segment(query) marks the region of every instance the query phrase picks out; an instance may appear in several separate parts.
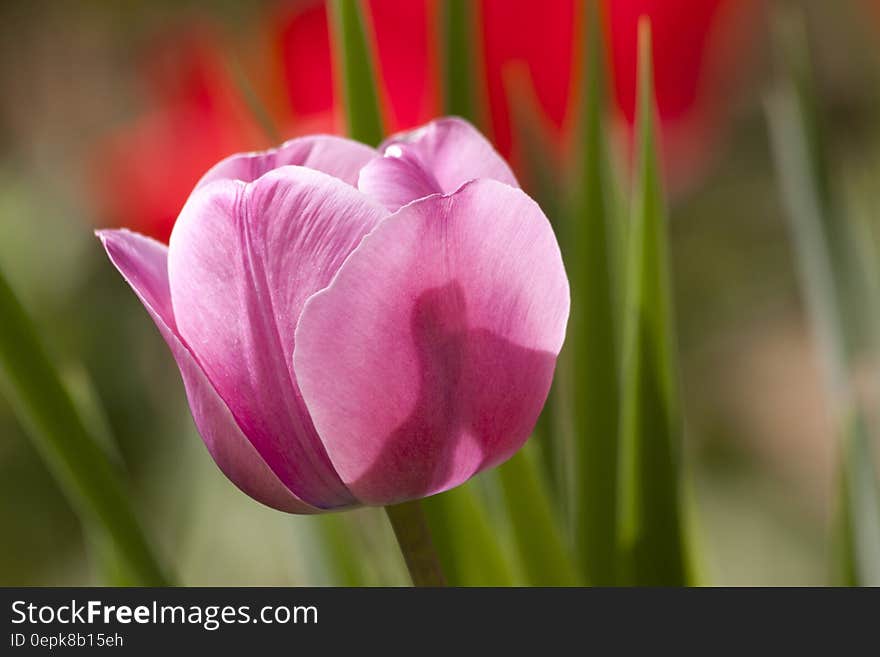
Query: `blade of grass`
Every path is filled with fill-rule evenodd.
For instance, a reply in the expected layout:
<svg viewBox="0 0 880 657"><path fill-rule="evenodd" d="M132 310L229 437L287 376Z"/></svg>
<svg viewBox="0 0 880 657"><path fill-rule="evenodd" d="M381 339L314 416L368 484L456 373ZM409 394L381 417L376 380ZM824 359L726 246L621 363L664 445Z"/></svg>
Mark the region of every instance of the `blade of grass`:
<svg viewBox="0 0 880 657"><path fill-rule="evenodd" d="M84 532L88 559L93 568L98 580L108 586L122 587L142 585L138 576L131 573L124 558L120 556L114 546L112 539L101 525L84 523Z"/></svg>
<svg viewBox="0 0 880 657"><path fill-rule="evenodd" d="M124 563L124 570L133 583L152 586L167 585L169 580L151 549L134 512L120 474L109 459L105 450L89 432L51 359L38 339L36 328L4 278L0 275L0 381L23 425L72 504L81 515L86 526L100 526L112 544L112 550Z"/></svg>
<svg viewBox="0 0 880 657"><path fill-rule="evenodd" d="M783 199L787 212L801 279L813 329L816 334L827 386L834 405L847 404L848 364L852 350L852 342L848 339L828 233L832 227L827 216L830 209L830 186L822 148L819 142L819 127L807 93L805 64L793 41L802 38L795 36L793 23L781 18L777 26L777 39L786 77L778 79L766 102L768 127Z"/></svg>
<svg viewBox="0 0 880 657"><path fill-rule="evenodd" d="M617 213L613 173L606 141L606 88L602 18L598 0L589 0L586 18L585 76L582 93L581 142L579 173L570 229L572 255L567 260L572 292L572 308L568 340L573 362L575 458L573 518L573 534L580 565L590 582L597 585L611 585L615 582L618 444L620 365L618 281L614 278L620 264L617 257L622 226Z"/></svg>
<svg viewBox="0 0 880 657"><path fill-rule="evenodd" d="M626 273L627 290L624 323L621 426L618 536L620 543L619 571L622 584L683 586L689 583L690 570L685 541L680 469L682 425L675 362L675 347L672 317L666 215L654 133L655 117L650 31L647 18L639 23L639 79L637 121L637 162L633 212L627 235L628 258Z"/></svg>
<svg viewBox="0 0 880 657"><path fill-rule="evenodd" d="M331 17L331 34L335 57L334 64L337 69L337 84L343 99L348 134L351 138L373 146L378 145L383 137L383 126L371 51L368 45L360 3L353 0L331 0L329 6Z"/></svg>
<svg viewBox="0 0 880 657"><path fill-rule="evenodd" d="M558 524L552 498L542 474L535 461L532 445L528 445L497 470L511 522L521 564L528 586L575 586L583 583Z"/></svg>
<svg viewBox="0 0 880 657"><path fill-rule="evenodd" d="M805 30L802 19L791 15L779 17L776 35L783 72L765 102L770 136L810 318L820 355L831 414L840 443L838 519L834 524L834 571L846 584L876 583L880 567L880 498L868 437L868 425L854 389L853 378L867 338L880 330L867 272L858 267L863 261L852 223L836 209L818 107L812 85Z"/></svg>
<svg viewBox="0 0 880 657"><path fill-rule="evenodd" d="M95 391L84 368L80 366L69 366L60 370L61 383L67 391L89 434L103 450L113 467L123 468L123 460ZM83 525L89 559L92 563L100 581L110 586L133 586L138 584L137 576L128 571L125 560L116 552L112 539L100 524L90 522Z"/></svg>
<svg viewBox="0 0 880 657"><path fill-rule="evenodd" d="M526 579L530 584L559 585L585 580L594 583L573 559L566 541L569 536L560 527L569 528L564 521L574 522L577 512L571 509L572 499L576 497L573 472L578 451L575 445L575 422L578 413L590 414L582 406L590 401L578 396L574 388L575 377L603 376L603 372L583 371L575 358L584 327L570 324L566 346L562 351L551 391L534 433L542 467L540 471L528 472L535 467L527 454L518 455L499 471ZM560 155L548 148L552 137L545 118L536 99L527 69L511 68L505 77L506 88L512 108L512 126L517 137L523 185L536 199L550 219L559 238L569 271L582 271L584 253L573 248L577 211L559 190L559 181L565 177ZM614 493L596 501L608 508L607 540L613 551L615 544ZM613 396L616 401L616 355L610 355L615 371L615 381L590 379L598 385L592 390L614 388ZM598 580L605 585L613 581L614 566L607 564ZM590 336L603 342L601 349L606 356L609 352L608 334ZM542 526L543 544L532 544L537 526ZM611 408L601 409L616 421L618 411L615 400ZM616 435L611 434L611 444L615 449L612 466L616 467ZM615 318L607 316L595 320L613 326ZM580 300L573 291L573 308ZM616 354L612 338L610 354ZM510 471L516 471L519 476L509 476ZM608 482L608 472L600 473ZM606 271L605 283L611 284Z"/></svg>
<svg viewBox="0 0 880 657"><path fill-rule="evenodd" d="M834 575L837 582L847 586L880 586L880 488L873 470L874 462L870 447L870 438L864 418L857 414L850 420L847 430L848 435L843 445L841 460L840 487L838 500L835 554L837 562Z"/></svg>
<svg viewBox="0 0 880 657"><path fill-rule="evenodd" d="M442 38L444 86L445 91L444 106L445 114L459 116L467 119L476 125L479 124L476 81L473 74L476 47L473 31L476 22L473 15L476 4L468 0L446 0L441 6L443 31Z"/></svg>

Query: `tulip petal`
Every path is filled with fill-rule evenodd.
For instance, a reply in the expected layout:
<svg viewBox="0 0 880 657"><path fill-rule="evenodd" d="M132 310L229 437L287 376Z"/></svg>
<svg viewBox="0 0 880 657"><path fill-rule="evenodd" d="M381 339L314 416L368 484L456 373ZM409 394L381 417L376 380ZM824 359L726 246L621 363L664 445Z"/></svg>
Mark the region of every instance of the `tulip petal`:
<svg viewBox="0 0 880 657"><path fill-rule="evenodd" d="M436 193L447 194L455 191L468 181L479 178L494 179L514 187L519 186L511 169L485 138L472 125L459 118L445 118L434 121L419 129L392 137L381 145L379 149L383 156L372 160L361 170L358 185L359 189L384 204L391 212L412 201Z"/></svg>
<svg viewBox="0 0 880 657"><path fill-rule="evenodd" d="M538 206L521 191L493 180L477 180L448 196L435 195L409 204L380 224L349 257L329 286L306 302L297 330L294 368L310 413L338 474L358 499L369 504L390 504L443 491L510 457L528 437L547 396L557 356L563 342L569 307L568 283L552 228Z"/></svg>
<svg viewBox="0 0 880 657"><path fill-rule="evenodd" d="M177 334L169 289L167 267L167 247L149 238L123 230L104 230L97 233L111 261L141 300L169 347L180 369L194 420L209 452L219 467L234 484L251 497L273 508L293 513L314 513L318 510L299 499L280 481L246 438L192 354Z"/></svg>
<svg viewBox="0 0 880 657"><path fill-rule="evenodd" d="M211 182L222 179L251 182L268 172L285 165L297 165L317 170L340 179L353 186L357 184L359 172L368 162L377 157L377 151L361 143L345 138L326 135L318 135L296 138L288 141L279 147L263 151L236 154L228 157L215 165L203 176L197 185L197 189Z"/></svg>
<svg viewBox="0 0 880 657"><path fill-rule="evenodd" d="M320 441L301 396L292 367L295 328L306 298L327 285L346 257L388 212L351 186L324 173L298 166L284 166L248 183L221 179L196 190L182 211L170 240L168 264L171 297L179 333L190 347L251 443L287 487L307 502L323 508L335 508L356 503L336 473Z"/></svg>

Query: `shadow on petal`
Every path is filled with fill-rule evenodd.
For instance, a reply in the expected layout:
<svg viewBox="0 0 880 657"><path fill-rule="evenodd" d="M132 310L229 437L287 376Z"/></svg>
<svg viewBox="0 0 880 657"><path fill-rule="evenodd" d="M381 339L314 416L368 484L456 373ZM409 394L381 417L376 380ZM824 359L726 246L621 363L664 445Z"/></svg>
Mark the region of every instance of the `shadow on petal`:
<svg viewBox="0 0 880 657"><path fill-rule="evenodd" d="M420 389L413 412L387 438L379 455L354 485L355 489L368 488L371 498L396 502L437 493L459 484L478 472L506 460L523 444L530 434L546 398L557 358L552 352L523 348L486 330L469 328L465 292L458 282L454 281L440 287L427 290L415 301L411 317L411 329L419 363Z"/></svg>

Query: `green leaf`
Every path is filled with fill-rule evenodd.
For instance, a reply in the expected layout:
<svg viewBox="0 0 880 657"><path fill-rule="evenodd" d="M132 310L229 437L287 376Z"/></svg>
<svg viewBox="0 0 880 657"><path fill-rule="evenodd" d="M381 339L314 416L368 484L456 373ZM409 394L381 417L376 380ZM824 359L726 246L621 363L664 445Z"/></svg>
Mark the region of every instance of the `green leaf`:
<svg viewBox="0 0 880 657"><path fill-rule="evenodd" d="M381 142L384 134L371 50L368 46L360 3L353 0L331 0L329 6L332 19L331 33L335 56L339 87L343 98L348 135L353 139L375 146Z"/></svg>
<svg viewBox="0 0 880 657"><path fill-rule="evenodd" d="M772 148L783 199L785 204L802 284L806 298L813 330L817 333L828 391L834 405L847 405L848 371L852 343L848 338L829 235L834 228L830 223L830 184L813 101L808 99L808 77L802 43L803 33L798 37L794 23L783 21L777 24L777 38L787 75L779 79L767 98L766 107Z"/></svg>
<svg viewBox="0 0 880 657"><path fill-rule="evenodd" d="M475 67L475 43L473 28L477 24L474 15L475 3L468 0L446 0L440 9L443 13L442 28L442 43L444 86L444 106L445 114L459 116L476 124L480 123L477 100L478 92L474 75Z"/></svg>
<svg viewBox="0 0 880 657"><path fill-rule="evenodd" d="M99 525L91 523L84 523L84 532L88 558L97 575L98 581L105 585L121 587L130 586L138 586L142 584L137 575L131 573L124 558L117 551L109 534Z"/></svg>
<svg viewBox="0 0 880 657"><path fill-rule="evenodd" d="M821 117L813 88L804 22L801 16L783 15L777 21L776 40L782 72L767 99L766 106L771 142L813 330L816 334L830 408L840 444L839 498L837 505L834 570L843 583L858 585L878 584L880 580L880 494L870 444L868 424L853 384L855 373L869 346L876 350L880 324L865 252L865 241L858 239L858 227L837 205L824 143Z"/></svg>
<svg viewBox="0 0 880 657"><path fill-rule="evenodd" d="M354 529L347 514L333 513L322 515L314 519L317 525L324 552L323 557L331 568L335 585L349 587L366 586L366 580L359 560L356 556L354 547L355 543Z"/></svg>
<svg viewBox="0 0 880 657"><path fill-rule="evenodd" d="M835 555L837 559L836 576L838 583L849 586L880 586L880 490L874 470L874 462L870 447L870 437L864 416L854 415L849 422L841 457L840 489L838 500Z"/></svg>
<svg viewBox="0 0 880 657"><path fill-rule="evenodd" d="M566 200L560 192L560 182L564 177L563 163L552 145L556 138L551 132L546 115L539 103L528 68L523 65L513 64L506 69L504 79L505 92L511 108L511 128L516 137L515 141L519 163L518 172L521 184L539 203L553 226L559 240L563 245L568 242L568 228Z"/></svg>
<svg viewBox="0 0 880 657"><path fill-rule="evenodd" d="M537 201L552 224L560 244L568 244L568 209L559 191L559 181L564 176L558 154L552 152L549 146L552 137L546 127L546 118L538 104L527 67L514 66L507 69L505 77L505 89L511 109L511 126L516 138L520 163L518 174L524 189ZM560 356L551 389L535 428L533 440L540 446L541 464L547 475L557 507L566 507L571 501L572 434L570 426L567 422L570 413L572 366L567 342Z"/></svg>
<svg viewBox="0 0 880 657"><path fill-rule="evenodd" d="M423 500L423 508L426 514L434 546L439 556L443 571L450 586L512 586L514 582L511 566L498 538L498 533L492 525L484 504L476 490L475 482L471 481L456 488Z"/></svg>
<svg viewBox="0 0 880 657"><path fill-rule="evenodd" d="M649 23L643 18L639 25L639 79L637 121L637 162L633 212L627 235L626 302L624 313L624 349L620 446L619 523L620 556L618 570L623 584L685 586L691 578L686 546L681 484L680 445L682 433L672 317L666 213L654 134L655 112Z"/></svg>
<svg viewBox="0 0 880 657"><path fill-rule="evenodd" d="M512 526L520 561L528 586L575 586L583 583L559 526L559 520L546 484L532 454L531 445L527 445L498 469L499 476Z"/></svg>
<svg viewBox="0 0 880 657"><path fill-rule="evenodd" d="M499 469L498 473L525 582L530 585L561 586L579 584L582 580L565 540L560 521L566 519L565 508L571 497L571 431L565 420L570 404L571 363L563 352L560 359L553 385L528 448L538 450L541 468L526 450L522 450ZM505 81L508 97L512 107L512 126L521 150L521 177L525 188L538 201L559 236L565 233L568 214L558 190L561 173L560 164L548 148L549 134L541 129L545 120L535 100L527 70L521 68L509 70ZM560 237L563 244L569 241Z"/></svg>
<svg viewBox="0 0 880 657"><path fill-rule="evenodd" d="M573 533L579 562L589 581L597 585L611 585L615 582L618 451L618 425L620 414L620 343L618 321L620 313L619 275L622 223L618 214L614 176L607 144L607 118L604 44L599 2L591 0L588 5L585 71L582 99L580 163L566 261L571 283L572 305L567 344L573 362L574 430L575 435Z"/></svg>
<svg viewBox="0 0 880 657"><path fill-rule="evenodd" d="M138 522L119 472L109 458L106 451L88 430L51 359L38 339L36 328L4 278L0 275L0 383L31 438L87 527L100 527L113 552L123 563L119 570L125 573L126 581L149 586L167 585L169 581L151 549ZM104 538L99 536L96 540L103 544Z"/></svg>
<svg viewBox="0 0 880 657"><path fill-rule="evenodd" d="M105 453L113 467L122 468L124 464L118 446L115 442L108 421L100 404L97 393L83 367L78 364L64 368L59 372L62 384L68 392L88 432ZM137 576L128 571L125 560L117 552L110 536L100 524L89 522L84 525L85 538L89 559L94 565L99 581L111 586L134 586L139 584Z"/></svg>

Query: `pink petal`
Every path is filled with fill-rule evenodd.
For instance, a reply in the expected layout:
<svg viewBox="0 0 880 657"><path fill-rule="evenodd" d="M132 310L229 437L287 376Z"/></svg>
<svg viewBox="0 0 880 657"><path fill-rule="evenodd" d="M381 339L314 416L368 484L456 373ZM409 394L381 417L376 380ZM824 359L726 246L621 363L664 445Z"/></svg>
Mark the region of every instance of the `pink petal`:
<svg viewBox="0 0 880 657"><path fill-rule="evenodd" d="M167 247L156 241L125 230L107 230L97 232L110 259L143 303L171 350L181 372L194 420L212 457L228 478L247 494L262 503L280 510L295 513L314 513L318 510L299 499L280 481L242 433L225 403L221 399L188 349L177 335L169 290L167 268Z"/></svg>
<svg viewBox="0 0 880 657"><path fill-rule="evenodd" d="M329 175L305 167L285 166L270 172L250 184L226 180L215 181L196 190L181 213L170 239L168 265L171 296L179 333L188 344L247 437L283 483L306 502L324 508L346 506L355 502L328 459L299 391L292 367L295 328L306 298L327 285L348 254L387 213L353 187Z"/></svg>
<svg viewBox="0 0 880 657"><path fill-rule="evenodd" d="M294 365L302 393L335 468L354 495L368 504L387 504L436 493L461 483L471 476L510 457L526 440L546 399L557 357L563 341L569 308L568 284L556 239L542 210L520 190L492 180L477 180L450 196L435 195L409 204L378 226L349 257L329 287L308 300L298 325Z"/></svg>
<svg viewBox="0 0 880 657"><path fill-rule="evenodd" d="M511 169L485 138L472 125L459 118L445 118L434 121L415 131L394 136L381 145L379 150L384 156L372 160L361 170L358 185L359 189L383 203L389 210L394 211L413 200L435 193L452 193L468 181L479 178L494 179L514 187L519 186Z"/></svg>
<svg viewBox="0 0 880 657"><path fill-rule="evenodd" d="M249 183L270 171L285 165L296 165L303 166L329 174L352 185L356 185L361 168L378 155L374 149L358 142L340 137L325 135L318 135L292 139L277 148L262 151L236 154L226 158L214 166L200 179L196 189L219 179L238 180Z"/></svg>

